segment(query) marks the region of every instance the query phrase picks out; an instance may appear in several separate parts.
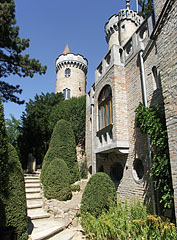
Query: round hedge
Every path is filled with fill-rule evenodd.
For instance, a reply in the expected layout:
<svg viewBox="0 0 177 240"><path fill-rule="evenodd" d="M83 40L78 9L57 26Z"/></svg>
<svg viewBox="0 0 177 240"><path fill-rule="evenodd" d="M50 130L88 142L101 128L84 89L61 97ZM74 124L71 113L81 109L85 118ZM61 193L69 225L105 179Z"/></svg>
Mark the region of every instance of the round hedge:
<svg viewBox="0 0 177 240"><path fill-rule="evenodd" d="M103 210L108 210L111 202L116 202L117 198L117 195L116 190L114 184L111 179L107 174L102 172L97 173L91 177L86 186L82 197L81 204L81 214L86 214L87 212L96 217L100 215Z"/></svg>
<svg viewBox="0 0 177 240"><path fill-rule="evenodd" d="M49 146L49 148L44 158L42 169L41 178L42 183L44 184L45 174L47 170L49 164L55 157L63 159L66 163L68 167L71 174L71 178L70 183L73 183L79 180L79 171L76 156L76 146L75 139L71 124L67 121L62 119L63 120L59 120L55 126L55 127L52 134Z"/></svg>
<svg viewBox="0 0 177 240"><path fill-rule="evenodd" d="M56 199L60 201L63 201L71 199L72 195L70 184L70 173L68 168L66 164L63 159L55 158L48 166L45 176L44 194L47 199Z"/></svg>
<svg viewBox="0 0 177 240"><path fill-rule="evenodd" d="M28 238L27 225L27 216L26 199L24 181L24 176L20 161L19 160L17 153L15 149L12 145L8 144L8 167L6 170L8 174L8 182L6 182L7 191L3 198L2 197L2 202L4 207L5 219L5 225L7 226L11 226L15 227L18 235L18 240L25 240Z"/></svg>

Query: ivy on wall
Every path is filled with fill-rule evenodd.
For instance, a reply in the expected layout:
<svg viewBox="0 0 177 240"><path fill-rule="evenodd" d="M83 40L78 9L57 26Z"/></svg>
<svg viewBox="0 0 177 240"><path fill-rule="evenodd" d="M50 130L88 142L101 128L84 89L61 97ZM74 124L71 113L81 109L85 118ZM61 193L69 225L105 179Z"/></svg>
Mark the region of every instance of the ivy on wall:
<svg viewBox="0 0 177 240"><path fill-rule="evenodd" d="M160 202L163 210L167 209L172 208L173 204L173 192L171 175L170 160L169 156L168 139L165 119L164 110L161 106L157 105L149 108L145 107L141 102L135 111L136 115L135 114L136 125L142 133L148 134L151 140L152 160L152 169L151 174L155 183L155 187L160 194Z"/></svg>

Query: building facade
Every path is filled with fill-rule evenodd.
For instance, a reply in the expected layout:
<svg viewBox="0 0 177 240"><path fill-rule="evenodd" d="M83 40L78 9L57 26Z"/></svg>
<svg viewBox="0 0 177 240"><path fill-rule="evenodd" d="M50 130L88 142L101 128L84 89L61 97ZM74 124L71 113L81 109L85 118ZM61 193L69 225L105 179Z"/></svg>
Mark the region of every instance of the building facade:
<svg viewBox="0 0 177 240"><path fill-rule="evenodd" d="M56 82L56 92L62 92L64 95L65 99L68 99L72 97L77 97L82 96L86 94L86 78L88 66L88 62L87 59L82 56L83 55L71 53L68 44L67 44L64 51L56 60L56 75L57 73Z"/></svg>
<svg viewBox="0 0 177 240"><path fill-rule="evenodd" d="M152 163L149 140L146 134L142 134L135 124L135 110L141 101L148 107L157 104L165 105L165 114L168 133L168 137L170 156L170 160L174 193L174 204L177 215L177 143L177 83L176 79L177 67L177 19L176 14L177 0L155 0L155 15L154 13L145 20L134 11L130 9L130 1L126 1L126 9L120 10L118 14L113 15L105 25L105 32L108 45L108 51L105 56L99 64L95 71L95 82L87 95L86 112L86 154L90 171L93 174L99 171L103 171L110 175L116 186L118 194L123 198L128 197L132 198L137 197L150 204L154 213L157 209L153 185L149 175Z"/></svg>

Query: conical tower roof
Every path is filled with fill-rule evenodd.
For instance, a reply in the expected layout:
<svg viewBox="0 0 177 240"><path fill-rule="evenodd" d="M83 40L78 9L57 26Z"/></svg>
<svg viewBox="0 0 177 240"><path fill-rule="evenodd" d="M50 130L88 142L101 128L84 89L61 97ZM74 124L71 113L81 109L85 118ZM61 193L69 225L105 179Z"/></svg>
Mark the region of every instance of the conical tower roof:
<svg viewBox="0 0 177 240"><path fill-rule="evenodd" d="M68 43L67 43L65 48L63 52L63 54L67 54L70 53L70 49L69 48Z"/></svg>

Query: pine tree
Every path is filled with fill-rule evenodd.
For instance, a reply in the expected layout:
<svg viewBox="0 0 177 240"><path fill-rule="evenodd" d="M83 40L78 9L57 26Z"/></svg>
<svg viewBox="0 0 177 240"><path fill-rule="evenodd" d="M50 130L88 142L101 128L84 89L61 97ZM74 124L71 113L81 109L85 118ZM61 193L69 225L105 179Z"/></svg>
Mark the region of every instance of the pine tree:
<svg viewBox="0 0 177 240"><path fill-rule="evenodd" d="M141 8L141 12L140 10L139 15L144 16L142 17L147 18L152 11L153 11L154 7L153 0L138 0L138 3Z"/></svg>
<svg viewBox="0 0 177 240"><path fill-rule="evenodd" d="M44 74L47 67L40 64L39 60L34 59L30 59L29 54L23 55L21 53L29 47L29 39L21 39L19 36L19 28L16 24L15 13L15 5L14 0L0 0L0 33L1 31L0 38L0 78L5 78L12 74L15 74L21 77L28 77L26 76L33 77L34 73ZM21 94L22 90L19 85L13 86L4 81L0 81L0 92L2 96L2 101L6 102L11 101L20 104L25 103L19 99L15 94L16 93Z"/></svg>

